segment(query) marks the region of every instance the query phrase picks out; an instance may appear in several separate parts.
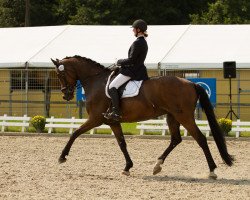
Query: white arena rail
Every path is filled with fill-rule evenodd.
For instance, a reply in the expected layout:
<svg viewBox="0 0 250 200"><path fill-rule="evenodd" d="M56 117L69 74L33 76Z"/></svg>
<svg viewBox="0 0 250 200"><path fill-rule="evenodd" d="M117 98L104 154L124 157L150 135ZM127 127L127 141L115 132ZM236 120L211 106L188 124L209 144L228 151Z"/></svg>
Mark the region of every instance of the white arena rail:
<svg viewBox="0 0 250 200"><path fill-rule="evenodd" d="M87 119L75 119L74 117L70 118L54 118L53 116L50 118L46 118L46 123L45 128L48 128L48 133L52 133L53 128L62 128L69 129L69 134L72 134L74 130L80 127ZM138 122L136 128L140 131L140 135L144 135L146 131L147 132L161 132L162 135L166 135L167 132L169 132L169 128L166 122L166 118L162 119L155 119ZM5 127L21 127L21 131L25 133L25 129L29 127L29 123L31 118L26 115L22 116L7 116L7 114L2 115L4 116L0 116L0 122L1 132L5 132ZM232 122L232 128L231 132L235 132L235 137L238 138L242 132L250 132L250 122L237 120ZM207 120L195 120L200 130L208 137L210 134L210 128ZM90 130L90 134L96 134L97 130L106 129L110 130L111 134L114 134L108 125L103 124L103 125L93 128L95 129ZM184 136L187 136L188 134L187 130L182 126L180 126L180 130L184 131Z"/></svg>
<svg viewBox="0 0 250 200"><path fill-rule="evenodd" d="M48 128L48 133L52 133L54 127L55 128L64 128L69 129L69 134L72 134L74 130L75 129L79 128L87 119L75 119L75 117L69 118L54 118L54 116L50 117L52 118L46 118L46 123L45 128ZM100 127L96 127L92 129L91 128L90 134L95 134L97 130L104 129L110 129L111 134L113 134L113 133L108 125L102 124L104 125L98 126Z"/></svg>
<svg viewBox="0 0 250 200"><path fill-rule="evenodd" d="M234 132L235 132L236 136L236 138L240 137L240 133L243 132L250 132L250 122L245 121L241 121L238 119L237 121L233 121L232 123L232 127L233 126L231 131Z"/></svg>
<svg viewBox="0 0 250 200"><path fill-rule="evenodd" d="M159 131L163 134L161 135L166 135L166 132L169 132L169 128L166 121L166 118L162 119L159 119L149 120L138 122L138 125L135 127L140 130L140 135L144 135L144 134L146 131L151 132L159 132ZM210 128L207 121L203 120L196 120L196 122L201 131L205 133L206 135L206 137L208 137L210 132ZM184 131L184 136L187 136L188 134L187 130L182 126L180 126L180 130Z"/></svg>
<svg viewBox="0 0 250 200"><path fill-rule="evenodd" d="M135 127L140 130L140 135L145 135L143 134L147 131L151 131L152 132L154 131L159 132L159 131L163 134L161 135L166 135L166 131L170 130L169 129L166 122L166 118L162 119L154 119L143 121L137 122L138 125Z"/></svg>
<svg viewBox="0 0 250 200"><path fill-rule="evenodd" d="M16 117L18 116L7 116L7 114L2 115L4 116L0 116L0 120L1 132L5 132L5 128L8 127L21 127L21 131L24 132L25 132L25 128L28 128L29 126L30 117L27 117L27 115Z"/></svg>
<svg viewBox="0 0 250 200"><path fill-rule="evenodd" d="M143 121L136 123L138 124L136 128L140 130L140 135L143 135L146 131L151 132L159 132L159 131L163 134L161 135L166 135L166 132L169 132L169 128L166 122L166 118L162 119L159 119ZM232 128L231 132L234 132L236 138L240 137L241 132L250 132L250 122L237 120L232 122ZM201 132L205 133L206 137L209 137L211 131L207 120L196 120L196 123L199 128L201 131ZM182 126L180 126L180 130L184 130L184 136L187 136L188 133L186 129Z"/></svg>

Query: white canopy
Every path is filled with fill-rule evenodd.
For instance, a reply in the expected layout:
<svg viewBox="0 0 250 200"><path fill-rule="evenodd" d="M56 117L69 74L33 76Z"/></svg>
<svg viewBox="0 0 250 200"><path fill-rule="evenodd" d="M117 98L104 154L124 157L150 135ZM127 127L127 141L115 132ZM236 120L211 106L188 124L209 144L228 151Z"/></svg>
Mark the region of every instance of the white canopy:
<svg viewBox="0 0 250 200"><path fill-rule="evenodd" d="M113 64L118 59L127 57L129 47L135 39L130 26L98 26L76 25L66 25L64 26L32 27L14 28L0 28L0 36L1 40L0 51L0 68L23 67L53 67L50 58L56 58L61 59L67 56L79 55L90 58L106 66ZM246 68L250 68L250 56L248 56L250 49L250 25L178 25L174 26L149 26L148 30L149 34L148 40L149 51L145 62L148 69L157 69L159 63L162 68L221 68L224 61L237 61L237 67Z"/></svg>
<svg viewBox="0 0 250 200"><path fill-rule="evenodd" d="M66 26L62 33L55 38L51 43L42 49L39 53L35 55L28 61L30 66L35 66L39 67L52 66L49 58L63 58L67 56L79 55L90 58L106 66L113 64L118 59L128 57L128 50L130 46L135 39L132 30L129 26ZM154 26L150 32L150 36L148 39L149 50L146 62L147 68L157 68L157 63L165 56L165 51L173 46L173 42L178 39L178 38L185 28L187 26L176 26L172 27L166 26ZM161 37L165 35L169 37Z"/></svg>
<svg viewBox="0 0 250 200"><path fill-rule="evenodd" d="M224 61L236 61L237 68L250 68L250 25L191 25L186 31L181 38L173 47L161 61L161 68L177 68L183 69L188 68L197 69L222 68Z"/></svg>
<svg viewBox="0 0 250 200"><path fill-rule="evenodd" d="M20 67L24 67L26 62L28 62L32 57L36 55L52 41L66 28L62 26L57 27L40 27L18 28L0 28L0 68ZM47 59L47 64L49 61Z"/></svg>

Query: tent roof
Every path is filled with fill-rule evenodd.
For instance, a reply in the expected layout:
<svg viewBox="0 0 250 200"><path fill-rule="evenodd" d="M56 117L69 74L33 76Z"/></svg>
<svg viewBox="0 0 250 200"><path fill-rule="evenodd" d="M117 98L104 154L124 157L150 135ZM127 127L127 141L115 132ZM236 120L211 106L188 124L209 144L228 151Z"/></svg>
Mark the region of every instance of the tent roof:
<svg viewBox="0 0 250 200"><path fill-rule="evenodd" d="M79 55L90 58L106 66L113 64L116 59L127 58L128 48L135 39L129 26L104 26L70 25L64 26L33 27L13 28L0 28L0 37L2 38L0 48L0 68L23 67L27 66L30 67L53 67L50 58L57 58L61 59L67 56ZM237 62L237 67L246 68L250 68L250 58L247 54L250 50L250 25L174 25L169 26L148 26L149 37L147 38L149 49L146 61L145 62L148 69L156 69L159 62L162 68L221 68L223 62L232 60Z"/></svg>
<svg viewBox="0 0 250 200"><path fill-rule="evenodd" d="M33 56L37 54L54 39L66 28L62 26L60 27L38 27L16 28L0 28L0 36L1 40L0 51L0 68L13 67L24 67L26 62L28 62Z"/></svg>
<svg viewBox="0 0 250 200"><path fill-rule="evenodd" d="M129 47L135 39L129 26L67 26L60 35L57 36L50 44L45 47L37 54L29 60L30 66L42 66L46 65L52 66L51 62L48 63L48 58L63 58L67 56L79 55L90 58L106 66L113 64L118 59L127 57ZM145 62L148 68L157 68L157 64L164 55L166 50L172 47L174 42L184 30L186 26L176 26L172 27L166 26L154 26L152 29L152 34L148 39L149 50L147 58ZM162 35L168 35L168 37L162 37Z"/></svg>
<svg viewBox="0 0 250 200"><path fill-rule="evenodd" d="M249 54L250 50L250 25L191 25L187 30L181 39L176 43L168 54L162 59L161 64L161 68L191 68L195 69L216 68L222 68L223 62L226 61L236 61L237 67L242 68L250 68L250 58Z"/></svg>

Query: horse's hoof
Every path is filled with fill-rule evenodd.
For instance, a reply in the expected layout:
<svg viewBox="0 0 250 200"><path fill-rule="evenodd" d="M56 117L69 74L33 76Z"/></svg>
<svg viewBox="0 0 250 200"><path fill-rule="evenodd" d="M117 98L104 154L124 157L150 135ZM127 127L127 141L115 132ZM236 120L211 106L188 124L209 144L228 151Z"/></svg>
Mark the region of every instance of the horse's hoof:
<svg viewBox="0 0 250 200"><path fill-rule="evenodd" d="M124 175L129 176L130 174L130 172L128 171L122 171L122 175Z"/></svg>
<svg viewBox="0 0 250 200"><path fill-rule="evenodd" d="M63 163L67 161L67 159L65 158L60 157L58 161L60 165L62 163Z"/></svg>
<svg viewBox="0 0 250 200"><path fill-rule="evenodd" d="M155 175L159 173L160 171L161 173L162 167L158 165L154 167L153 171L153 175Z"/></svg>
<svg viewBox="0 0 250 200"><path fill-rule="evenodd" d="M210 172L209 175L209 177L207 178L215 180L217 179L217 175L213 172Z"/></svg>
<svg viewBox="0 0 250 200"><path fill-rule="evenodd" d="M162 168L163 167L159 166L163 164L163 160L161 159L159 159L155 165L154 169L153 170L153 175L155 175L159 173L160 171L161 173Z"/></svg>

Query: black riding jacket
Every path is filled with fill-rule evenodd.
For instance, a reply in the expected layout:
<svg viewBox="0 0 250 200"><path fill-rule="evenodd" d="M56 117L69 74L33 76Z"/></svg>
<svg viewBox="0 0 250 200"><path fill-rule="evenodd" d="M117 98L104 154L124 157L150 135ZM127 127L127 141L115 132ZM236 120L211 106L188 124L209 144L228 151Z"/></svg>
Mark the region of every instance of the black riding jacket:
<svg viewBox="0 0 250 200"><path fill-rule="evenodd" d="M119 59L117 62L117 64L121 66L120 71L121 74L131 77L131 80L147 80L148 78L147 70L145 65L144 64L148 50L148 46L146 41L144 37L138 37L133 43L130 48L128 54L128 58L126 59Z"/></svg>

